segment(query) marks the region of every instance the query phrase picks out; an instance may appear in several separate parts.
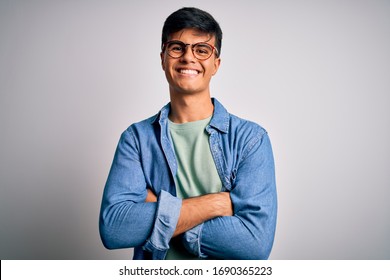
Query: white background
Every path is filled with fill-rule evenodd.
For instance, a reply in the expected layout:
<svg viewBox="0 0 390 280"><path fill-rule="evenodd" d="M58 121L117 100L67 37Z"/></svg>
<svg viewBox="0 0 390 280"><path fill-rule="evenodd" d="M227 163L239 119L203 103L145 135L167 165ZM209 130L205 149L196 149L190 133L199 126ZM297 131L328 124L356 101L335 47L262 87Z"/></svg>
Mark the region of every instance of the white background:
<svg viewBox="0 0 390 280"><path fill-rule="evenodd" d="M129 259L132 255L132 249L109 251L102 246L98 231L98 217L102 193L119 136L132 123L151 116L169 101L168 88L159 58L161 31L164 21L169 14L184 6L195 6L210 12L220 24L224 33L221 68L212 82L212 95L218 98L230 112L259 123L268 130L273 146L276 164L279 210L277 230L271 259L390 259L390 209L388 202L390 195L390 27L390 1L370 0L346 1L254 1L61 1L57 0L17 1L0 0L0 259Z"/></svg>

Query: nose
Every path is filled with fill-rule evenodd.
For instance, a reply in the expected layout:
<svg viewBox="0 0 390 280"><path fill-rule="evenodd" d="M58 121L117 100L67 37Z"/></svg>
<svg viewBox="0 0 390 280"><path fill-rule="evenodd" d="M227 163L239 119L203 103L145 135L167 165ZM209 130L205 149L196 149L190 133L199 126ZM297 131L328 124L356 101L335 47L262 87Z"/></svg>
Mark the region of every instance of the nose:
<svg viewBox="0 0 390 280"><path fill-rule="evenodd" d="M195 60L195 58L192 50L192 46L188 44L187 44L185 49L184 52L183 56L181 58L182 61L185 62L194 62Z"/></svg>

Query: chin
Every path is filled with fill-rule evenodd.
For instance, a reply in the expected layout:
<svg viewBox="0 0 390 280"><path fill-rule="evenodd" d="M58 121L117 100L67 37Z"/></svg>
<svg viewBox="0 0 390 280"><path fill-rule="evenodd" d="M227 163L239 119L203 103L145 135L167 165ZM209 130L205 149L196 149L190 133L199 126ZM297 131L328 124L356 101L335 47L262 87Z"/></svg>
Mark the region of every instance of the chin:
<svg viewBox="0 0 390 280"><path fill-rule="evenodd" d="M192 94L190 95L195 94L200 92L202 91L198 88L190 87L176 87L175 89L175 93L176 92L183 94Z"/></svg>
<svg viewBox="0 0 390 280"><path fill-rule="evenodd" d="M194 95L199 94L203 92L204 92L204 91L197 89L190 89L186 88L188 89L181 89L179 92L184 95Z"/></svg>

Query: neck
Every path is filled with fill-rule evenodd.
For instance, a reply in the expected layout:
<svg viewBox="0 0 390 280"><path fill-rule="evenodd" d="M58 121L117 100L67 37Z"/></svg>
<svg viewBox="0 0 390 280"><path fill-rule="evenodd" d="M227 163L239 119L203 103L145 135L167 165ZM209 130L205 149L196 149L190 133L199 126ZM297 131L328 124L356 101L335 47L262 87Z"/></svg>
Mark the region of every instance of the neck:
<svg viewBox="0 0 390 280"><path fill-rule="evenodd" d="M180 96L180 98L175 98L171 93L171 110L169 116L170 120L175 123L183 123L196 121L208 118L213 114L214 107L211 100L210 95L198 96L189 95L185 96Z"/></svg>

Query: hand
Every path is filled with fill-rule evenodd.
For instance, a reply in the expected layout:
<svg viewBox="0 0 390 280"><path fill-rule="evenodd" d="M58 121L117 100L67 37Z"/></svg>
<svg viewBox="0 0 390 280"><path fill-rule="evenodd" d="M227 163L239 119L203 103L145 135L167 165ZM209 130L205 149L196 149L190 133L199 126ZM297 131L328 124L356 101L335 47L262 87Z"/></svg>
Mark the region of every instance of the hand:
<svg viewBox="0 0 390 280"><path fill-rule="evenodd" d="M153 191L148 188L147 191L147 196L145 200L145 202L157 202L157 197L153 192Z"/></svg>
<svg viewBox="0 0 390 280"><path fill-rule="evenodd" d="M232 216L234 213L233 209L233 205L231 201L230 194L229 192L221 192L219 193L213 194L215 199L215 207L220 211L219 216Z"/></svg>

